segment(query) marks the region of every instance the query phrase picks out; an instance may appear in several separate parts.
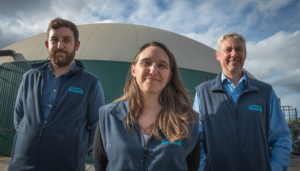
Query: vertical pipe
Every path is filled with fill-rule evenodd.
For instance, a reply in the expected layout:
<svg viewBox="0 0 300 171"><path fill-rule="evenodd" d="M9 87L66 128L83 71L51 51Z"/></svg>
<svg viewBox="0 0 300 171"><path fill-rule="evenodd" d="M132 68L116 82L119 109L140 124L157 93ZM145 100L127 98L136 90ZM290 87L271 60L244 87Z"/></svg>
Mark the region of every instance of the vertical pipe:
<svg viewBox="0 0 300 171"><path fill-rule="evenodd" d="M289 117L289 122L291 125L291 120L290 111L290 107L288 107Z"/></svg>
<svg viewBox="0 0 300 171"><path fill-rule="evenodd" d="M296 121L296 125L298 128L298 122L297 109L295 108Z"/></svg>

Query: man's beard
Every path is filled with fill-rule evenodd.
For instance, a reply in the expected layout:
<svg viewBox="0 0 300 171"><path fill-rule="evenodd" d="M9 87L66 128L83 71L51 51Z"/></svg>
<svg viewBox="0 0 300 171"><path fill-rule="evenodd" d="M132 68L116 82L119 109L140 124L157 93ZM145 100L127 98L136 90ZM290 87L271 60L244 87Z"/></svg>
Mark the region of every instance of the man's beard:
<svg viewBox="0 0 300 171"><path fill-rule="evenodd" d="M75 56L75 48L72 53L68 54L68 52L63 50L58 50L54 51L54 53L48 51L49 57L51 61L51 63L52 63L58 67L64 67L70 65L70 64L73 60ZM65 53L65 57L62 59L57 58L56 55L58 52L62 52Z"/></svg>

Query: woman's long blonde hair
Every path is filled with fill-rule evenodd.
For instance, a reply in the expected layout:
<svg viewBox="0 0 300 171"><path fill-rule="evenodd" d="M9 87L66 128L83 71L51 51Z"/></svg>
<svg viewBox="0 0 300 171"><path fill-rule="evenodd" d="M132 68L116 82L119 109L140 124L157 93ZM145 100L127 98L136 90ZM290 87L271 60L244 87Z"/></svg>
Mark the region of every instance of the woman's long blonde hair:
<svg viewBox="0 0 300 171"><path fill-rule="evenodd" d="M172 53L168 49L165 45L159 42L152 42L144 45L139 49L135 56L133 60L132 65L136 65L139 58L140 53L148 47L153 46L162 48L168 56L170 61L170 69L172 74L170 80L163 89L159 97L159 102L162 106L162 110L155 121L152 125L152 132L156 139L160 139L159 128L169 141L174 142L180 139L184 139L189 137L190 129L190 123L195 121L196 112L192 108L190 98L187 94L184 87L180 77L179 72L176 61ZM127 81L124 88L124 95L116 100L117 101L130 100L130 107L126 119L129 130L133 133L133 123L138 124L138 120L143 109L143 102L140 94L139 93L139 87L134 77L129 70ZM135 116L135 112L136 108L140 110L138 116Z"/></svg>

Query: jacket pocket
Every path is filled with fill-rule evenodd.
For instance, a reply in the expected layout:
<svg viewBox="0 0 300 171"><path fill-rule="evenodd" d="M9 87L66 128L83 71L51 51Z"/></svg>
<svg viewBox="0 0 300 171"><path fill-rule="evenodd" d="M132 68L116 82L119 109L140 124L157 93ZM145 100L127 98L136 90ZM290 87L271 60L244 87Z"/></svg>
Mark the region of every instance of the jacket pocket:
<svg viewBox="0 0 300 171"><path fill-rule="evenodd" d="M76 168L78 168L78 164L79 154L79 147L80 133L81 132L80 129L77 133L76 137L75 148L74 159Z"/></svg>
<svg viewBox="0 0 300 171"><path fill-rule="evenodd" d="M13 159L14 155L15 148L17 139L18 132L16 132L13 143L11 151L11 161Z"/></svg>

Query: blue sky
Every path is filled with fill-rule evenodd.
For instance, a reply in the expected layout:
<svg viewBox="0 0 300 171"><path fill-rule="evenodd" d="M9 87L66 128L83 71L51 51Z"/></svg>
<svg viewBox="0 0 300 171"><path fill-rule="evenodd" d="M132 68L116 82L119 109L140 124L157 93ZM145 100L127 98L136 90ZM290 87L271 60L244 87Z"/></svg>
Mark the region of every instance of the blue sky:
<svg viewBox="0 0 300 171"><path fill-rule="evenodd" d="M124 23L148 26L162 29L180 34L191 38L215 49L217 41L221 35L230 31L235 31L241 34L246 38L247 44L247 58L244 67L258 79L268 83L272 85L276 93L282 100L282 105L289 105L300 109L300 14L300 0L245 0L241 1L233 0L54 0L50 1L32 0L12 0L10 1L2 1L0 8L0 49L23 39L46 31L49 21L56 17L61 17L65 19L73 21L76 25L95 23Z"/></svg>

